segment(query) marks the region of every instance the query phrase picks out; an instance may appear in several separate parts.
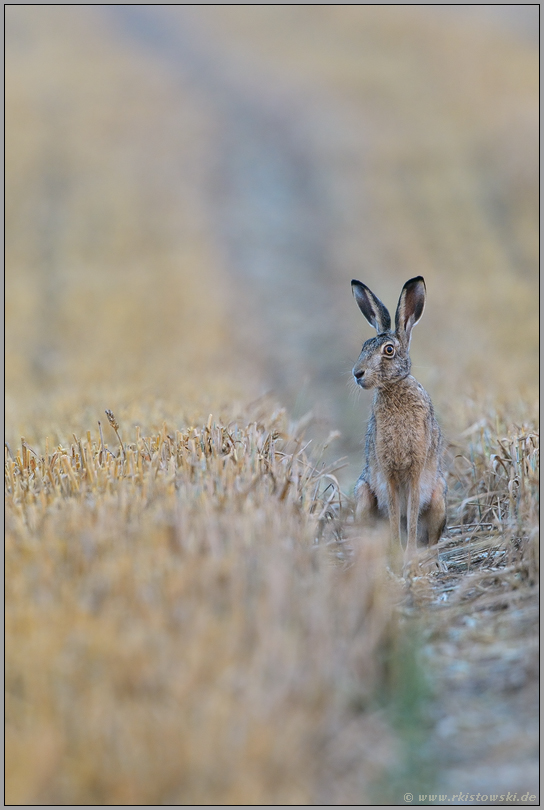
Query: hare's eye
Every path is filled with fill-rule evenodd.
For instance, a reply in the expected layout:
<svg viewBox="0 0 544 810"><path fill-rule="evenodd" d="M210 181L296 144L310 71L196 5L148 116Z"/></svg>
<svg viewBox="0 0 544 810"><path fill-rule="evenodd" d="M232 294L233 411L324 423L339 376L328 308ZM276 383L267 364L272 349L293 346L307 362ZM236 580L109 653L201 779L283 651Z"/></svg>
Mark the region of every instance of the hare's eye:
<svg viewBox="0 0 544 810"><path fill-rule="evenodd" d="M393 345L389 344L386 344L383 348L383 352L385 355L389 357L393 357L395 353L395 349Z"/></svg>

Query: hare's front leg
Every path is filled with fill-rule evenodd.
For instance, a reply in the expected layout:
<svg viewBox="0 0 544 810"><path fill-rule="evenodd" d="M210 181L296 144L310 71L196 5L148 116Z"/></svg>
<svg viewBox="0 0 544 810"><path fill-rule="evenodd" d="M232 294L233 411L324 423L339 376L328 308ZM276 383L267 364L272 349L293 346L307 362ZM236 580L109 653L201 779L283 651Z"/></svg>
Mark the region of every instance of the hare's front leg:
<svg viewBox="0 0 544 810"><path fill-rule="evenodd" d="M408 489L407 518L407 541L404 558L405 566L417 555L417 541L418 521L420 501L420 497L419 476L416 480L412 480Z"/></svg>
<svg viewBox="0 0 544 810"><path fill-rule="evenodd" d="M390 480L387 484L388 490L388 505L391 541L394 548L401 545L402 539L400 520L400 503L398 487L397 488L396 482Z"/></svg>

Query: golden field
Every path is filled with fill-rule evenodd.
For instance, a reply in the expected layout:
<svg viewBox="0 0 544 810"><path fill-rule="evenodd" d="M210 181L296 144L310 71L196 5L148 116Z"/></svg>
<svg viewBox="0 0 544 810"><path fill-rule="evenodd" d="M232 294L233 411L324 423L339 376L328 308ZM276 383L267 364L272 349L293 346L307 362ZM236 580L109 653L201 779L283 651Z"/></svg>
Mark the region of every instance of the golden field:
<svg viewBox="0 0 544 810"><path fill-rule="evenodd" d="M8 7L6 19L6 794L7 804L395 804L406 794L526 791L536 785L535 666L538 505L537 363L538 309L537 49L525 28L503 19L417 6ZM420 573L403 580L389 567L384 532L355 525L350 492L361 466L361 444L369 402L349 389L350 368L369 333L348 291L351 277L361 278L392 308L407 277L425 275L429 303L412 342L413 373L431 393L445 433L450 502L449 531L437 551L423 555Z"/></svg>

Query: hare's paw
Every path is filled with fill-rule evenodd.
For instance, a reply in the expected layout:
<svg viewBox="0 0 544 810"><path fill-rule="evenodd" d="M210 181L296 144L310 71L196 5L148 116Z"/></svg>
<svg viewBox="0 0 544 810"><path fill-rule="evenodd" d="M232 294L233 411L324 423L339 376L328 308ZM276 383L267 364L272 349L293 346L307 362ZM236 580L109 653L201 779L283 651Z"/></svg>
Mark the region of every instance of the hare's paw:
<svg viewBox="0 0 544 810"><path fill-rule="evenodd" d="M414 555L405 553L404 558L402 572L404 579L408 580L421 575L421 568L419 555L416 552Z"/></svg>

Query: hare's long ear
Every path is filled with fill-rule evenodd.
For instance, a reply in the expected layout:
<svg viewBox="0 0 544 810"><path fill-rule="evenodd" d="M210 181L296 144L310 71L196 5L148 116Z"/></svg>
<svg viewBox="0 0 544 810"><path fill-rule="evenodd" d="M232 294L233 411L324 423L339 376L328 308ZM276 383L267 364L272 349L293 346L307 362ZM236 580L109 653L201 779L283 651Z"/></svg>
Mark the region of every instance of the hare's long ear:
<svg viewBox="0 0 544 810"><path fill-rule="evenodd" d="M395 324L397 336L402 340L404 339L409 346L412 328L420 319L424 310L426 295L426 289L423 277L419 276L406 282L401 293L398 304L395 317Z"/></svg>
<svg viewBox="0 0 544 810"><path fill-rule="evenodd" d="M382 302L376 297L366 285L357 280L352 280L351 284L353 294L360 309L366 319L376 330L379 333L387 332L390 328L391 324L391 320L389 312Z"/></svg>

